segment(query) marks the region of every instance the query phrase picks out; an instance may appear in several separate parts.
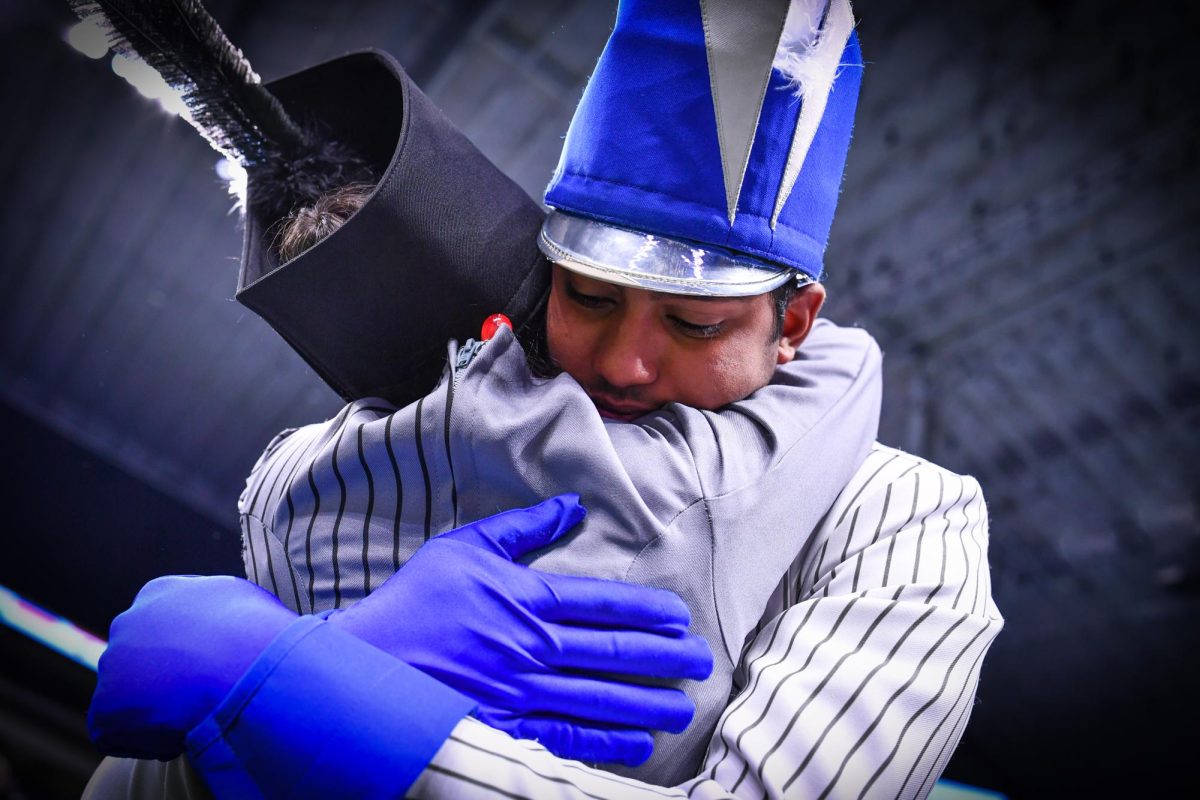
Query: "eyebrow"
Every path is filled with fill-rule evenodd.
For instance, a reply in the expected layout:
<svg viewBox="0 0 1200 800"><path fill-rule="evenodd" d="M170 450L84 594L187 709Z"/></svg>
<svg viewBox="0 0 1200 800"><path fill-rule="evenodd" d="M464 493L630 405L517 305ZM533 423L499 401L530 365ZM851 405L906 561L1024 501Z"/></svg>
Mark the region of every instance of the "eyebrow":
<svg viewBox="0 0 1200 800"><path fill-rule="evenodd" d="M714 302L731 301L748 299L755 295L730 297L710 295L690 295L648 290L651 300L657 302L663 302L683 300L693 301ZM577 292L582 292L576 284L577 275L567 270L567 285L570 290ZM613 285L623 289L628 288L634 289L639 288L615 283ZM582 277L604 283L609 282L587 276Z"/></svg>
<svg viewBox="0 0 1200 800"><path fill-rule="evenodd" d="M709 302L716 302L740 300L747 299L747 297L734 297L707 295L695 295L677 294L664 292L650 291L651 299L659 302L682 299Z"/></svg>

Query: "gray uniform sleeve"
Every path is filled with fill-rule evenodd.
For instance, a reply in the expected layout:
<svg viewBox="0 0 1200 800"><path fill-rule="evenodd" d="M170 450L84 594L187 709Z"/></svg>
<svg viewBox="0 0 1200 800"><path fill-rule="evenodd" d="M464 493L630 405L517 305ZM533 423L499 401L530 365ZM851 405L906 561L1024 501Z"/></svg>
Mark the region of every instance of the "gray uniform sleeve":
<svg viewBox="0 0 1200 800"><path fill-rule="evenodd" d="M655 475L646 465L650 458L687 462L676 468L691 470L711 543L711 585L705 588L715 600L715 613L728 658L736 664L746 636L761 616L772 591L796 556L811 545L812 533L870 451L877 433L881 398L881 354L874 340L863 330L839 327L822 320L817 323L792 362L777 369L772 382L746 399L713 412L676 405L644 425L610 425L610 435L625 462L636 465L635 478ZM634 582L654 582L653 565L641 559L627 575ZM646 439L661 438L668 446L653 447Z"/></svg>

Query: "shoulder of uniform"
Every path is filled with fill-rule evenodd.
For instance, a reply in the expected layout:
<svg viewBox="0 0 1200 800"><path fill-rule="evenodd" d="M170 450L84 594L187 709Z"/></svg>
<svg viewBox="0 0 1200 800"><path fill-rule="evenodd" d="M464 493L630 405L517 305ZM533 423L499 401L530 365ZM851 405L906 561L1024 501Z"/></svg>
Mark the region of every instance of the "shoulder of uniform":
<svg viewBox="0 0 1200 800"><path fill-rule="evenodd" d="M856 478L866 473L872 474L878 472L883 475L883 480L894 479L899 476L919 472L925 475L941 475L945 478L974 481L972 475L960 474L941 466L922 457L897 448L888 446L875 442L863 464L856 473Z"/></svg>
<svg viewBox="0 0 1200 800"><path fill-rule="evenodd" d="M262 455L259 460L259 463L268 458L279 448L282 443L294 434L299 428L292 427L285 429L276 435L267 445ZM256 463L255 468L260 464Z"/></svg>
<svg viewBox="0 0 1200 800"><path fill-rule="evenodd" d="M257 476L261 473L266 465L271 462L283 445L297 432L298 428L287 428L272 438L253 466L247 480L247 484L239 503L243 501L247 493L252 490Z"/></svg>
<svg viewBox="0 0 1200 800"><path fill-rule="evenodd" d="M945 491L929 494L921 493L932 502L938 497L944 502L982 502L982 492L975 477L956 473L919 456L876 442L867 457L846 486L834 507L834 519L843 519L854 508L881 496L896 492L898 487L910 487L915 483L925 487L938 485L945 487Z"/></svg>

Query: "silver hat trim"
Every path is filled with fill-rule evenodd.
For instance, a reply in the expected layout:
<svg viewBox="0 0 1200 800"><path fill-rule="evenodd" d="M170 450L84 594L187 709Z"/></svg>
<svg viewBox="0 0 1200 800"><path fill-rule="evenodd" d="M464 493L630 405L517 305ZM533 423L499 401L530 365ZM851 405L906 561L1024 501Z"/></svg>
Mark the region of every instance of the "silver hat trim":
<svg viewBox="0 0 1200 800"><path fill-rule="evenodd" d="M696 296L735 297L752 296L771 291L792 278L804 283L812 282L801 273L789 267L764 263L699 246L695 244L618 227L552 210L542 227L538 246L549 259L575 272L604 281L665 293Z"/></svg>

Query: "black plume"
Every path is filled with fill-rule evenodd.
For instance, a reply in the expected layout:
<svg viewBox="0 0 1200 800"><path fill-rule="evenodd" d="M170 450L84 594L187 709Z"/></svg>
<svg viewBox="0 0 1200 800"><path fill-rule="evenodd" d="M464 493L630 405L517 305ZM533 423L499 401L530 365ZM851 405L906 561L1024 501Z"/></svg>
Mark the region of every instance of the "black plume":
<svg viewBox="0 0 1200 800"><path fill-rule="evenodd" d="M303 128L290 117L279 101L263 86L242 52L228 40L220 27L198 0L67 0L81 19L96 19L107 32L111 48L123 55L140 59L158 72L169 86L179 91L190 113L189 123L220 153L244 166L252 179L266 184L255 195L265 207L253 210L267 218L280 218L297 205L309 204L324 192L353 180L371 180L364 161L345 146Z"/></svg>

